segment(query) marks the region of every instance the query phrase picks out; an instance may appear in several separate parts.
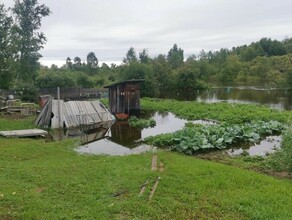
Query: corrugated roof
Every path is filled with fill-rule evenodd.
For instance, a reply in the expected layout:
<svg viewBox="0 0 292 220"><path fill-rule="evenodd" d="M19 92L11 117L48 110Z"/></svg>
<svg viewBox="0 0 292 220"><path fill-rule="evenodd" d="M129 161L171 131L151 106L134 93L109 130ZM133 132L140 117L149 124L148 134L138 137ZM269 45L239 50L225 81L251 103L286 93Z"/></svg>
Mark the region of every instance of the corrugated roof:
<svg viewBox="0 0 292 220"><path fill-rule="evenodd" d="M47 127L56 128L63 127L64 125L69 128L73 127L77 127L81 125L87 125L96 124L102 122L110 121L115 120L114 116L111 114L101 102L97 100L95 101L72 101L64 102L63 100L57 101L59 100L49 100L45 105L37 118L35 123L38 125ZM59 116L58 107L60 102L60 114ZM59 126L59 124L59 117L61 122Z"/></svg>

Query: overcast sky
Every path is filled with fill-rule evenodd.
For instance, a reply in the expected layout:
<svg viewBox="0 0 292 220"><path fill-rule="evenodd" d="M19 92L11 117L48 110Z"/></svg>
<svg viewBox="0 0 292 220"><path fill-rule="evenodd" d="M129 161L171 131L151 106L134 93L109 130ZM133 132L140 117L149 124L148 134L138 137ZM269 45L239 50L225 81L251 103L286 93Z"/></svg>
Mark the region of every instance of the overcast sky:
<svg viewBox="0 0 292 220"><path fill-rule="evenodd" d="M74 0L39 0L40 3L44 3L51 9L52 13L49 17L43 18L42 29L48 40L44 48L41 52L43 56L41 62L46 65L57 64L64 64L67 57L73 58L79 56L82 60L86 60L86 56L91 50L95 53L100 62L120 62L130 47L134 47L137 54L145 47L148 51L151 57L161 54L166 54L175 43L184 50L185 57L194 54L198 54L202 49L206 51L248 44L263 37L269 37L273 39L282 40L286 37L292 37L292 0L182 0L84 0L80 1ZM7 6L12 6L13 0L0 0Z"/></svg>

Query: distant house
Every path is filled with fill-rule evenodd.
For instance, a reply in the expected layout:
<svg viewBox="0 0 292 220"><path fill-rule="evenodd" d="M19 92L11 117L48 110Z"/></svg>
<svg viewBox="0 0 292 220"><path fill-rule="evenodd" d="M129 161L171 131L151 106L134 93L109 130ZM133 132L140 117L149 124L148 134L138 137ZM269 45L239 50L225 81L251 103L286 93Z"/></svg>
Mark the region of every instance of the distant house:
<svg viewBox="0 0 292 220"><path fill-rule="evenodd" d="M143 80L145 79L139 79L135 80L129 80L112 84L104 87L109 89L109 109L111 113L115 114L119 114L123 113L125 114L132 115L139 114L140 110L140 84L145 81Z"/></svg>

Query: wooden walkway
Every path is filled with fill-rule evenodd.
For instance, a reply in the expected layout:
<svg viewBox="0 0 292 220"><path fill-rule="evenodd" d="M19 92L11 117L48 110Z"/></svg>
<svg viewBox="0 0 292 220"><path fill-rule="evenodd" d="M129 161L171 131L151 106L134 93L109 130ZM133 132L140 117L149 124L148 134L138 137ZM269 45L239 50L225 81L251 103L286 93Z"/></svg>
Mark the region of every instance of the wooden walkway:
<svg viewBox="0 0 292 220"><path fill-rule="evenodd" d="M28 137L43 136L48 134L48 132L44 130L38 129L30 129L26 130L18 130L4 131L0 131L0 135L6 137Z"/></svg>

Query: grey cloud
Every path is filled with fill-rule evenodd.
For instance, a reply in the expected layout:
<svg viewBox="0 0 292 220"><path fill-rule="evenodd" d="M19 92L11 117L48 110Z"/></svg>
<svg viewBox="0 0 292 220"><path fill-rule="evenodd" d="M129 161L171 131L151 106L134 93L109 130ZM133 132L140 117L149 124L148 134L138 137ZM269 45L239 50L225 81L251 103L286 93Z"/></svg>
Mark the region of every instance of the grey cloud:
<svg viewBox="0 0 292 220"><path fill-rule="evenodd" d="M281 40L286 36L292 37L292 15L290 11L292 7L292 0L277 1L273 0L256 0L252 1L240 0L158 0L137 1L133 0L109 0L105 1L97 0L72 1L67 0L38 0L51 8L53 14L43 20L42 30L49 40L42 51L43 59L64 59L76 56L85 57L89 51L94 51L100 60L121 60L132 45L138 53L142 48L147 48L150 55L156 55L160 53L166 54L173 44L177 43L187 54L197 53L201 50L212 50L246 44L256 41L263 37L270 37ZM11 0L1 0L6 4L11 4Z"/></svg>

